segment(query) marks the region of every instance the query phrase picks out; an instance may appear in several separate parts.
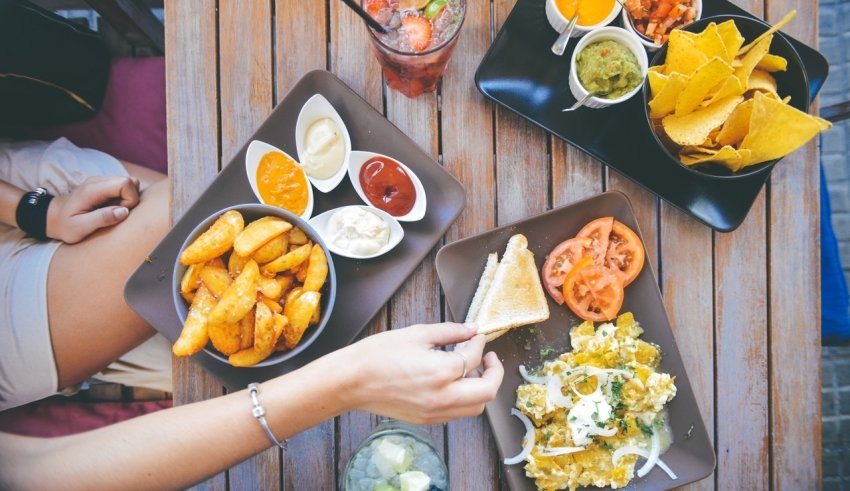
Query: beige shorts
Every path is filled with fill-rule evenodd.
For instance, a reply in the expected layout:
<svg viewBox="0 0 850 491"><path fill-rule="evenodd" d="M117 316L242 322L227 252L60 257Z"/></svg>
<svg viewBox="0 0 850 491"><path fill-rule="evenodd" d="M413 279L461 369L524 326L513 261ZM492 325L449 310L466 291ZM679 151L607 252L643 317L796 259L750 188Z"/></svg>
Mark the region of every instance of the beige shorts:
<svg viewBox="0 0 850 491"><path fill-rule="evenodd" d="M56 241L41 242L27 237L17 228L0 224L0 345L3 349L0 355L0 411L49 396L57 392L58 378L50 337L47 307L47 278L50 262L60 243ZM79 185L89 176L128 175L120 161L104 153L90 149L80 149L63 138L53 142L0 142L0 180L29 191L41 185L54 195L65 194ZM171 391L171 364L170 345L164 337L156 335L92 378L128 385Z"/></svg>

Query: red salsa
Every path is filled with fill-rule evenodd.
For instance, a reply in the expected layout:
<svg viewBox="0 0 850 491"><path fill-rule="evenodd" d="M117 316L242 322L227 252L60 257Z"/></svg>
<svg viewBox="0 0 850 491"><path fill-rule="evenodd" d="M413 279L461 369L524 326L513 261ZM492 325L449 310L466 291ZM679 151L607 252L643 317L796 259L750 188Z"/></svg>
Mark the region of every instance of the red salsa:
<svg viewBox="0 0 850 491"><path fill-rule="evenodd" d="M374 157L368 161L361 167L359 175L359 182L365 194L372 205L396 217L405 215L411 211L416 200L416 192L412 180L405 170L396 162L384 157Z"/></svg>

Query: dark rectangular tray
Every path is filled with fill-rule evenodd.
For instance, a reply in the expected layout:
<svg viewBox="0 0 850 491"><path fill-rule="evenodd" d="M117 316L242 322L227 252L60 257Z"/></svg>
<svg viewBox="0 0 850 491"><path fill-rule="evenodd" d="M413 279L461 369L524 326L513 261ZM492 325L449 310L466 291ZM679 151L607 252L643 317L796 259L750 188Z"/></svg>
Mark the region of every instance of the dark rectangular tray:
<svg viewBox="0 0 850 491"><path fill-rule="evenodd" d="M303 104L316 93L322 94L335 108L345 122L350 134L353 149L377 152L393 157L409 166L421 180L427 196L428 209L423 219L417 222L402 222L405 234L401 243L386 255L368 260L355 260L335 255L333 259L339 284L331 318L323 332L310 347L295 357L280 364L261 368L236 368L221 362L202 351L192 358L231 389L244 388L249 382L266 380L298 368L323 355L347 345L356 337L438 242L465 206L465 192L461 184L402 132L335 76L325 71L317 70L306 74L277 106L262 125L177 223L150 255L150 261L142 263L125 286L125 297L129 305L158 331L171 341L176 340L182 328L173 300L171 278L179 248L192 229L206 217L229 205L258 202L248 183L244 161L245 153L251 140L261 140L297 156L294 138L296 119ZM363 204L347 178L328 195L315 191L314 216L332 208L352 204Z"/></svg>
<svg viewBox="0 0 850 491"><path fill-rule="evenodd" d="M656 468L643 478L635 478L625 490L668 490L705 478L713 471L716 461L712 444L707 433L689 380L687 376L651 265L648 259L641 273L625 290L625 298L621 312L632 312L645 331L641 339L660 345L662 353L660 371L674 375L678 393L667 406L674 442L661 459L677 473L677 480L671 480L660 468ZM611 216L630 227L640 236L638 224L628 199L621 192L611 191L447 245L440 250L436 259L436 268L453 319L464 320L489 252L497 252L501 259L509 238L516 233L525 234L539 271L549 252L560 242L576 235L583 225L598 217ZM517 368L521 363L530 368L541 365L540 348L553 348L557 354L570 351L569 328L583 322L563 305L558 305L546 295L551 314L548 320L533 326L518 328L487 345L487 349L496 352L505 367L505 375L495 400L486 405L486 414L492 427L500 458L516 455L521 448L524 429L520 421L509 413L515 404L517 387L523 382ZM522 464L502 467L511 490L535 490L534 481L526 476Z"/></svg>
<svg viewBox="0 0 850 491"><path fill-rule="evenodd" d="M545 0L518 0L477 70L475 80L480 91L489 98L605 163L712 228L724 232L732 231L742 223L768 176L769 172L734 180L708 180L687 171L665 153L657 144L644 114L643 98L639 93L627 102L603 109L581 108L571 113L564 113L560 111L576 102L568 87L569 59L577 41L573 39L562 57L555 56L549 49L557 36L545 17ZM810 87L810 100L814 98L823 85L828 72L828 62L819 52L785 34L802 59ZM754 16L725 0L703 0L703 18L721 14L732 14L750 17Z"/></svg>

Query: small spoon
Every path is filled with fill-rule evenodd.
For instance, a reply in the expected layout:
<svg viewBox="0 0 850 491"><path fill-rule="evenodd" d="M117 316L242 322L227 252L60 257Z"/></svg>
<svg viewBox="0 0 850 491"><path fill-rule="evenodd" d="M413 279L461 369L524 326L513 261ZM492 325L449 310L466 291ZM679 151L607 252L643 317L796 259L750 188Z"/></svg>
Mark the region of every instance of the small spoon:
<svg viewBox="0 0 850 491"><path fill-rule="evenodd" d="M551 51L558 56L563 55L571 35L573 31L578 19L578 15L576 13L570 21L568 25L565 29L559 36L553 44L551 48Z"/></svg>
<svg viewBox="0 0 850 491"><path fill-rule="evenodd" d="M590 98L599 94L595 92L590 92L572 106L564 109L563 108L562 112L568 112L573 111L584 105Z"/></svg>

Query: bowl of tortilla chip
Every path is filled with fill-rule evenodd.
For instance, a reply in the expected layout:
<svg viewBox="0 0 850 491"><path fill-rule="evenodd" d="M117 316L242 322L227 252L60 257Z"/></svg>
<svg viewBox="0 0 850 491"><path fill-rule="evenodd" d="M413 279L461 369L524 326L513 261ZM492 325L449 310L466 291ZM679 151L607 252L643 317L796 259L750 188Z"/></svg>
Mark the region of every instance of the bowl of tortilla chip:
<svg viewBox="0 0 850 491"><path fill-rule="evenodd" d="M683 28L672 31L669 39L651 60L644 91L646 116L656 140L674 160L690 171L709 178L732 179L770 171L778 160L794 151L831 125L823 119L809 115L809 84L801 59L789 41L778 31L793 15L788 16L773 27L761 20L733 15L706 17Z"/></svg>

